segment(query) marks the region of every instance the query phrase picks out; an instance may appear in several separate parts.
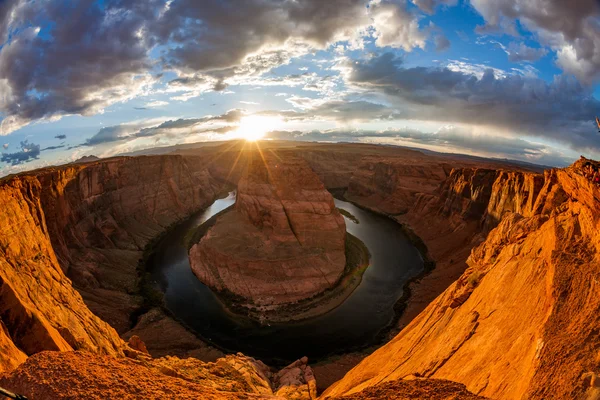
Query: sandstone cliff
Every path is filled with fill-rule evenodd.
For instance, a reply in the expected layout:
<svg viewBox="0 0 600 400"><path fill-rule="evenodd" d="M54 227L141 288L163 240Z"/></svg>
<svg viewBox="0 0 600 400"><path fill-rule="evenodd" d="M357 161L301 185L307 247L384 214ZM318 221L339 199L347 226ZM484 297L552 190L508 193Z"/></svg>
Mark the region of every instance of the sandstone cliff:
<svg viewBox="0 0 600 400"><path fill-rule="evenodd" d="M61 351L82 349L102 354L121 355L122 341L111 327L91 313L60 267L51 240L42 203L43 191L43 176L25 176L0 181L0 278L0 342L2 349L0 353L0 369L11 369L25 359L25 355L29 355L45 350L57 350Z"/></svg>
<svg viewBox="0 0 600 400"><path fill-rule="evenodd" d="M41 195L41 207L45 213L49 234L60 264L81 294L91 310L122 333L129 329L130 315L140 306L141 298L136 295L138 278L137 266L146 244L173 223L206 206L213 200L220 186L207 171L206 163L197 158L176 156L118 158L89 163L76 167L58 168L51 173L44 173L39 178L43 188Z"/></svg>
<svg viewBox="0 0 600 400"><path fill-rule="evenodd" d="M256 153L249 157L247 167L239 183L235 208L219 217L214 225L198 243L190 248L190 261L193 271L200 280L219 291L226 291L241 297L254 304L276 306L309 298L333 286L343 273L345 266L345 224L343 218L336 209L332 197L304 160L287 155Z"/></svg>
<svg viewBox="0 0 600 400"><path fill-rule="evenodd" d="M449 199L444 203L455 213L478 216L471 211L482 210L480 223L490 228L500 221L483 243L475 248L468 260L468 269L460 278L437 298L389 343L368 357L345 377L326 392L325 397L353 393L374 385L412 375L451 380L464 383L470 391L492 398L506 399L597 398L598 353L594 346L600 323L600 292L595 282L600 271L599 255L600 190L581 174L579 163L568 169L547 171L544 176L523 173L485 172L482 177L492 174L492 190L481 198L473 188L460 182L474 182L472 173L455 171L450 186L460 199Z"/></svg>
<svg viewBox="0 0 600 400"><path fill-rule="evenodd" d="M116 332L107 324L93 315L87 307L122 333L130 328L130 315L142 302L136 294L138 277L137 266L145 245L172 223L207 205L222 185L211 177L203 161L195 157L163 156L156 157L120 158L48 169L4 179L0 184L0 252L0 333L1 357L7 358L0 368L10 369L24 360L25 356L44 350L61 350L84 349L105 354L119 354L121 342ZM201 347L202 343L197 340L193 347Z"/></svg>

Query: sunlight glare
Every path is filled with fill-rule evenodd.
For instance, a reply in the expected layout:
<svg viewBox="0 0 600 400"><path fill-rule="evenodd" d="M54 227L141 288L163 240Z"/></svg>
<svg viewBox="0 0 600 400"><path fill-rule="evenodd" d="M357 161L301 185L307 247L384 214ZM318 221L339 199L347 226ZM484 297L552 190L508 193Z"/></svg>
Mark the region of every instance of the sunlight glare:
<svg viewBox="0 0 600 400"><path fill-rule="evenodd" d="M279 129L282 123L282 119L280 117L264 116L258 116L254 115L252 116L248 116L241 119L239 128L235 132L235 137L247 140L248 141L256 141L262 139L268 132Z"/></svg>

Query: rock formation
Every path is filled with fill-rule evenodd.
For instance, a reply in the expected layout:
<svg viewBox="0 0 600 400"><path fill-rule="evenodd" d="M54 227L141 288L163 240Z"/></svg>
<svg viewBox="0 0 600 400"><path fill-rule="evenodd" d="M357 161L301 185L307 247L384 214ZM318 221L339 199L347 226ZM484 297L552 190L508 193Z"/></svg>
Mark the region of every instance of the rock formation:
<svg viewBox="0 0 600 400"><path fill-rule="evenodd" d="M535 174L496 172L489 194L461 208L451 207L454 212L476 210L488 200L481 216L483 225L500 223L488 233L486 240L474 249L468 260L468 270L390 342L371 355L325 393L325 397L354 393L376 384L412 375L429 378L448 379L465 384L470 391L490 398L513 399L587 398L597 392L598 354L594 346L597 331L600 327L600 293L595 281L600 271L599 259L600 189L581 174L581 161L570 168L547 171L543 177ZM457 171L452 174L454 183L462 181L472 182L473 171ZM465 199L468 185L453 185L456 194Z"/></svg>
<svg viewBox="0 0 600 400"><path fill-rule="evenodd" d="M250 234L247 249L234 240L227 245L245 255L283 254L288 257L303 254L326 275L306 270L286 261L283 269L302 283L284 287L282 275L276 275L263 287L253 282L250 287L232 285L241 295L261 293L255 299L276 304L323 290L343 271L343 224L316 173L330 188L348 187L346 197L362 206L391 216L420 238L436 268L411 286L411 298L398 326L399 334L367 358L323 394L322 399L421 398L475 399L479 396L502 399L600 398L600 371L597 345L600 328L600 234L600 189L582 174L583 159L567 169L553 169L540 174L478 161L370 146L305 145L264 154L266 161L215 150L216 154L115 158L34 171L0 180L0 385L37 399L86 398L264 398L315 399L315 374L303 359L278 372L251 358L237 354L208 363L192 358L153 358L148 353L198 355L202 345L190 332L156 308L143 315L131 331L130 318L139 305L137 264L146 245L171 224L208 204L223 187L222 180L241 180L235 209L221 217L195 251L220 237L232 215L236 233ZM235 260L236 264L282 272L267 258L260 261ZM206 245L208 259L221 260L223 255ZM177 349L166 342L169 336L177 336ZM238 166L251 164L245 176ZM131 341L127 346L116 331ZM294 295L285 297L282 287Z"/></svg>
<svg viewBox="0 0 600 400"><path fill-rule="evenodd" d="M238 190L235 208L219 217L214 225L198 243L190 248L190 262L194 273L203 282L219 291L225 291L241 297L252 304L276 306L312 297L335 285L345 269L345 224L343 218L336 209L332 197L304 160L287 155L283 158L275 154L262 154L257 152L250 155L247 168L238 184Z"/></svg>
<svg viewBox="0 0 600 400"><path fill-rule="evenodd" d="M90 312L89 308L122 332L129 329L130 314L141 304L141 298L136 295L138 275L137 266L145 245L172 223L203 207L212 200L219 185L209 174L204 163L196 158L183 159L179 156L119 158L42 170L0 180L0 327L1 369L9 370L25 360L26 356L45 350L85 350L103 354L119 355L123 343L113 328Z"/></svg>
<svg viewBox="0 0 600 400"><path fill-rule="evenodd" d="M190 358L184 360L172 357L158 359L144 358L135 359L93 355L85 352L41 352L31 357L11 374L0 378L0 385L35 400L136 398L143 399L198 399L215 400L252 399L307 400L316 399L315 383L309 368L304 361L300 361L278 373L273 372L261 362L240 354L219 359L214 363L206 363Z"/></svg>
<svg viewBox="0 0 600 400"><path fill-rule="evenodd" d="M206 164L199 159L177 156L143 157L117 158L57 169L50 173L41 174L41 207L45 214L50 237L60 264L93 312L105 320L122 333L129 329L130 317L143 300L136 295L138 278L137 266L146 244L173 223L206 206L214 199L220 185L207 171Z"/></svg>
<svg viewBox="0 0 600 400"><path fill-rule="evenodd" d="M60 180L60 175L50 172L44 174L19 177L0 182L0 273L0 332L2 337L9 336L16 347L28 355L45 350L66 350L83 349L104 354L116 355L120 353L121 341L114 329L91 313L62 271L51 242L51 234L43 205L44 191L44 181L50 174Z"/></svg>

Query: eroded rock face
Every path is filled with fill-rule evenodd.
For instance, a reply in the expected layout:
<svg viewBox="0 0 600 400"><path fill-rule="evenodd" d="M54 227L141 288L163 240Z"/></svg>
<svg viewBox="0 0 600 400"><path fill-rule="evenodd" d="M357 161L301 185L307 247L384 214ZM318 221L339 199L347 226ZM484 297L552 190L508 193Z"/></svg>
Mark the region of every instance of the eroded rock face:
<svg viewBox="0 0 600 400"><path fill-rule="evenodd" d="M239 183L235 209L221 216L200 242L190 248L190 263L195 274L203 282L220 291L228 291L259 305L280 305L311 297L333 286L343 273L345 266L345 224L343 218L336 209L331 195L303 159L287 156L283 158L276 154L262 155L255 153L250 159L247 169Z"/></svg>
<svg viewBox="0 0 600 400"><path fill-rule="evenodd" d="M242 399L307 400L316 399L315 382L309 367L301 360L278 373L272 371L260 361L238 354L222 358L213 363L206 363L192 358L184 359L169 357L159 359L143 358L134 359L100 356L82 352L42 352L31 357L11 374L0 378L0 386L37 400L80 399L111 399L115 398L132 399L198 399L215 400Z"/></svg>
<svg viewBox="0 0 600 400"><path fill-rule="evenodd" d="M121 333L129 329L130 315L141 304L141 298L136 295L138 279L137 267L144 248L150 241L173 223L206 206L214 199L220 185L209 173L204 162L200 158L175 156L143 156L139 157L122 157L69 167L56 168L50 172L44 171L38 176L42 186L40 197L50 238L60 264L93 312L108 322Z"/></svg>
<svg viewBox="0 0 600 400"><path fill-rule="evenodd" d="M449 168L441 162L431 162L420 159L381 157L372 156L364 158L354 173L348 187L346 197L369 207L388 214L403 214L408 212L412 207L418 195L422 193L433 193L446 177Z"/></svg>
<svg viewBox="0 0 600 400"><path fill-rule="evenodd" d="M129 329L130 313L139 306L141 299L136 295L138 275L137 265L147 242L174 222L203 207L213 199L219 184L211 177L202 161L194 157L162 156L155 157L121 158L46 169L5 179L0 182L0 326L1 369L10 370L25 360L26 356L45 350L85 350L99 354L122 355L123 342L111 326L96 316L101 316L122 332Z"/></svg>
<svg viewBox="0 0 600 400"><path fill-rule="evenodd" d="M447 379L465 384L471 392L491 398L513 399L584 398L597 392L596 383L598 352L591 344L600 326L600 292L595 282L600 273L600 189L580 174L580 164L569 168L548 171L543 175L509 174L499 171L492 183L488 205L482 215L484 224L488 215L501 220L481 245L475 247L468 261L469 267L462 276L432 303L389 343L368 357L336 384L327 390L325 396L337 396L359 392L374 385L412 375L429 378Z"/></svg>
<svg viewBox="0 0 600 400"><path fill-rule="evenodd" d="M114 355L122 354L121 349L123 343L115 331L106 323L95 316L85 305L79 293L74 290L69 279L64 275L52 246L42 202L43 184L37 176L24 176L6 180L0 183L0 279L0 342L3 349L0 358L10 358L13 362L4 360L3 367L14 366L25 360L23 355L30 355L45 350L56 350L63 351L83 349L96 353Z"/></svg>

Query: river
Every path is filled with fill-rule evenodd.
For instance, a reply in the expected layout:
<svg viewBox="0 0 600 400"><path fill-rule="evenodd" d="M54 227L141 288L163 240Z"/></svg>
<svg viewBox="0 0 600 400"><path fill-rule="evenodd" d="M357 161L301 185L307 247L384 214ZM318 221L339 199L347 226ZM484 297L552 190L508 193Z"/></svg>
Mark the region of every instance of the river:
<svg viewBox="0 0 600 400"><path fill-rule="evenodd" d="M173 315L207 341L223 349L256 357L273 364L283 364L307 355L313 362L331 355L343 353L376 344L380 332L390 326L395 316L394 306L403 294L403 287L406 282L423 271L423 261L418 251L409 241L397 223L385 217L362 209L348 202L336 199L336 206L353 214L359 220L358 224L345 217L347 231L364 242L371 254L370 266L365 272L361 283L342 305L323 315L305 321L267 326L228 313L212 291L194 276L189 265L185 238L190 230L195 229L216 214L233 205L235 201L235 193L231 192L227 198L217 200L208 208L174 227L158 242L148 260L147 269L158 287L164 294L165 306Z"/></svg>

